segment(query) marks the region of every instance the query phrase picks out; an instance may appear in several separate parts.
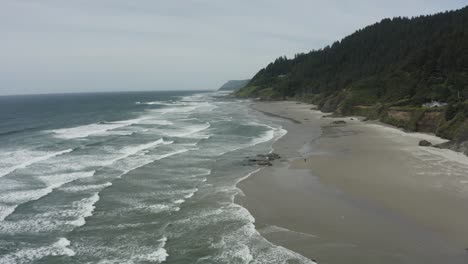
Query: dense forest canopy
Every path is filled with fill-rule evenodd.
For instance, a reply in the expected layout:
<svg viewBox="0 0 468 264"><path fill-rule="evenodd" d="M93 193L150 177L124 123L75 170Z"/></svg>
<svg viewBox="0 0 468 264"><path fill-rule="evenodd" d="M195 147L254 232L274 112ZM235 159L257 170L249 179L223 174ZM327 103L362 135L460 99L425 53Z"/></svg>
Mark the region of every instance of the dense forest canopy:
<svg viewBox="0 0 468 264"><path fill-rule="evenodd" d="M237 94L243 96L253 96L266 95L272 97L297 97L321 94L322 98L345 91L348 105L370 105L380 102L395 102L402 101L408 104L418 105L432 101L437 101L453 103L468 100L468 7L459 10L411 18L399 17L384 20L360 30L322 49L303 54L298 54L293 58L280 57L256 74L247 86Z"/></svg>

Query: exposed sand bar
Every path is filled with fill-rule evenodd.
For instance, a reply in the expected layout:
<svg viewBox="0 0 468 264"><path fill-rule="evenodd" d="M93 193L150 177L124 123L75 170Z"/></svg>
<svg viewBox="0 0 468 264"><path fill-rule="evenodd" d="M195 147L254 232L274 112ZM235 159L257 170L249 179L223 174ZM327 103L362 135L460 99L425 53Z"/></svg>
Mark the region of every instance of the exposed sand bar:
<svg viewBox="0 0 468 264"><path fill-rule="evenodd" d="M347 118L345 125L330 125L337 118L323 118L324 114L310 109L310 105L287 102L254 103L253 108L278 116L284 116L288 119L278 120L289 133L274 144L275 151L286 159L276 162L273 167L265 168L239 184L245 195L237 198L255 217L257 228L264 236L274 242L320 262L333 264L384 263L468 263L468 157L451 151L417 146L419 141L424 138L436 143L444 141L434 136L416 133L406 133L394 128Z"/></svg>

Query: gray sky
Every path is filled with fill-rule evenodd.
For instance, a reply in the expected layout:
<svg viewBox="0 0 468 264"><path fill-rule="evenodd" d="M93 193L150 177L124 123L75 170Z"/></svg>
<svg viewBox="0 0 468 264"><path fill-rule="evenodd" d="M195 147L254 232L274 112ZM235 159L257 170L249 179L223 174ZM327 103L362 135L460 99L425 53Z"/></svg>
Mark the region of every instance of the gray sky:
<svg viewBox="0 0 468 264"><path fill-rule="evenodd" d="M240 0L234 1L206 0L44 0L0 0L0 94L142 90L216 89L229 79L249 78L268 63L281 55L291 56L296 53L321 48L365 26L376 22L386 17L419 15L460 8L467 4L467 0L314 0Z"/></svg>

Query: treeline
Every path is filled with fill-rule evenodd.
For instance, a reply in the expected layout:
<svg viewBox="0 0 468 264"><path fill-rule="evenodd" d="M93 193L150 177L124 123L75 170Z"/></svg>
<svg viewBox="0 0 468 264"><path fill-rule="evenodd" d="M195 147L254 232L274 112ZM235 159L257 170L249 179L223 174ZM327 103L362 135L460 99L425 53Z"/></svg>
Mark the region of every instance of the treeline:
<svg viewBox="0 0 468 264"><path fill-rule="evenodd" d="M372 105L378 103L398 102L408 105L419 105L432 101L446 102L454 105L468 99L468 7L459 10L412 18L399 17L391 19L385 19L380 22L362 29L327 47L304 54L297 54L293 59L279 58L257 73L246 87L238 92L238 96L258 96L270 98L301 97L315 96L318 101L345 92L344 99L347 106L360 105Z"/></svg>

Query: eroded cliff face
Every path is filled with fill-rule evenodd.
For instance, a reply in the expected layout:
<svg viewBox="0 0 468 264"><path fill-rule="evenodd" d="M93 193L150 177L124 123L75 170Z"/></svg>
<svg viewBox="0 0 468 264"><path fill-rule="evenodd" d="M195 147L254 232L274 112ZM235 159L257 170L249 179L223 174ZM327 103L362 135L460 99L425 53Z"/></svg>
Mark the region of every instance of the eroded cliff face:
<svg viewBox="0 0 468 264"><path fill-rule="evenodd" d="M387 113L387 118L392 119L399 122L408 122L411 120L412 116L412 112L408 111L396 110L389 109Z"/></svg>
<svg viewBox="0 0 468 264"><path fill-rule="evenodd" d="M437 111L426 111L422 116L416 123L416 131L424 132L429 133L436 133L439 126L443 118L443 112Z"/></svg>
<svg viewBox="0 0 468 264"><path fill-rule="evenodd" d="M447 148L464 153L468 156L468 119L463 112L459 112L456 116L446 120L448 110L446 106L442 107L426 107L404 106L394 106L382 104L377 104L369 106L363 105L347 106L347 94L341 93L326 97L320 97L294 98L297 100L317 104L320 110L324 112L332 112L337 115L356 115L363 116L372 120L376 120L405 129L404 130L428 133L433 133L443 138L452 140L435 147Z"/></svg>
<svg viewBox="0 0 468 264"><path fill-rule="evenodd" d="M394 109L390 108L387 112L387 117L382 119L387 122L409 130L427 133L432 133L436 134L440 125L444 118L444 114L443 109L423 109L419 108L401 109Z"/></svg>

